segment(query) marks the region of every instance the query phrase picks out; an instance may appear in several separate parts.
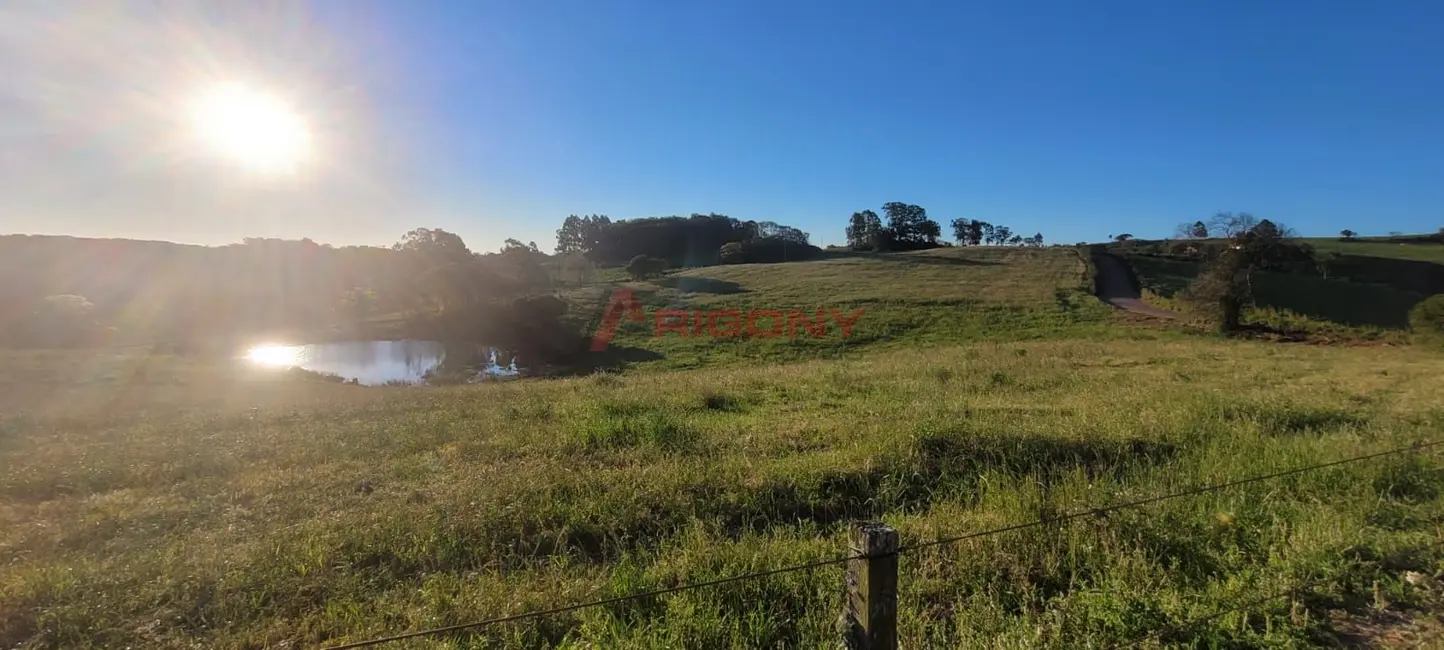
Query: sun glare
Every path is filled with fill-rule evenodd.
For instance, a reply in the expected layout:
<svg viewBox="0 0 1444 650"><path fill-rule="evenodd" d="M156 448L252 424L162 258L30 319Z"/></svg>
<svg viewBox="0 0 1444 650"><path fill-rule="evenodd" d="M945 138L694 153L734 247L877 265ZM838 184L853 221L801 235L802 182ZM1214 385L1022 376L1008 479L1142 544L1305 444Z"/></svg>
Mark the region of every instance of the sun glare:
<svg viewBox="0 0 1444 650"><path fill-rule="evenodd" d="M246 355L251 362L261 365L284 367L295 366L299 361L300 348L295 346L263 345L251 348Z"/></svg>
<svg viewBox="0 0 1444 650"><path fill-rule="evenodd" d="M213 88L197 97L190 107L190 124L194 134L207 149L252 171L260 173L293 173L311 154L311 134L305 119L278 97L238 85L226 85Z"/></svg>

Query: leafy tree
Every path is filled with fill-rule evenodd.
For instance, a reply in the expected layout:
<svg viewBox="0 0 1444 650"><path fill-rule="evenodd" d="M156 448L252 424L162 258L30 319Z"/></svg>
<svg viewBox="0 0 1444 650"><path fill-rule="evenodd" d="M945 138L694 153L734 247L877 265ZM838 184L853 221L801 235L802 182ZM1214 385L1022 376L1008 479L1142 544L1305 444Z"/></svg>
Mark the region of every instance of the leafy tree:
<svg viewBox="0 0 1444 650"><path fill-rule="evenodd" d="M992 224L985 222L979 222L978 225L981 235L981 241L990 245L995 244L997 240L997 228Z"/></svg>
<svg viewBox="0 0 1444 650"><path fill-rule="evenodd" d="M1120 243L1126 242L1133 239L1133 235L1127 233L1123 233L1113 237L1114 240Z"/></svg>
<svg viewBox="0 0 1444 650"><path fill-rule="evenodd" d="M1034 247L1044 247L1044 236L1040 233L1035 233L1033 236L1024 241L1026 245Z"/></svg>
<svg viewBox="0 0 1444 650"><path fill-rule="evenodd" d="M1355 239L1357 235L1356 232L1349 229L1345 229L1340 231L1340 239L1344 241L1351 241Z"/></svg>
<svg viewBox="0 0 1444 650"><path fill-rule="evenodd" d="M773 239L794 244L809 245L809 235L799 229L767 221L756 223L754 239Z"/></svg>
<svg viewBox="0 0 1444 650"><path fill-rule="evenodd" d="M881 237L883 230L882 222L876 213L870 210L865 210L853 213L846 231L846 235L849 247L855 250L878 250L882 245Z"/></svg>
<svg viewBox="0 0 1444 650"><path fill-rule="evenodd" d="M984 222L965 218L958 218L951 221L954 238L960 245L975 246L982 244L984 233Z"/></svg>
<svg viewBox="0 0 1444 650"><path fill-rule="evenodd" d="M890 238L890 248L901 249L915 249L936 245L936 240L941 234L941 225L927 217L925 209L920 206L898 202L890 202L883 205L883 210L888 220L887 230Z"/></svg>
<svg viewBox="0 0 1444 650"><path fill-rule="evenodd" d="M969 237L972 220L960 217L953 219L950 223L954 240L961 244L966 245L969 240Z"/></svg>
<svg viewBox="0 0 1444 650"><path fill-rule="evenodd" d="M415 253L434 263L453 263L466 260L472 253L458 235L440 229L418 228L406 233L392 248L397 251Z"/></svg>
<svg viewBox="0 0 1444 650"><path fill-rule="evenodd" d="M561 254L572 253L593 253L599 246L602 234L612 223L607 216L594 214L581 217L574 215L569 215L557 232L556 252Z"/></svg>
<svg viewBox="0 0 1444 650"><path fill-rule="evenodd" d="M994 241L995 245L1007 245L1013 236L1012 228L1000 225L995 227L993 231Z"/></svg>
<svg viewBox="0 0 1444 650"><path fill-rule="evenodd" d="M634 280L640 281L655 276L661 275L669 266L668 260L660 258L649 257L644 255L638 255L631 259L626 268L626 272Z"/></svg>
<svg viewBox="0 0 1444 650"><path fill-rule="evenodd" d="M1221 331L1232 331L1240 328L1242 309L1252 302L1251 276L1254 271L1261 269L1288 270L1300 268L1317 268L1312 247L1294 240L1292 230L1268 220L1258 220L1245 213L1246 218L1232 223L1249 222L1249 229L1230 236L1226 245L1185 290L1184 297L1200 306L1215 322Z"/></svg>
<svg viewBox="0 0 1444 650"><path fill-rule="evenodd" d="M1250 266L1245 253L1240 249L1230 247L1225 250L1222 255L1206 266L1181 294L1184 300L1194 304L1222 333L1234 331L1240 328L1243 308L1251 301L1250 284L1246 281Z"/></svg>
<svg viewBox="0 0 1444 650"><path fill-rule="evenodd" d="M1201 219L1190 224L1184 223L1179 225L1176 231L1178 237L1184 239L1207 239L1209 236L1209 228Z"/></svg>

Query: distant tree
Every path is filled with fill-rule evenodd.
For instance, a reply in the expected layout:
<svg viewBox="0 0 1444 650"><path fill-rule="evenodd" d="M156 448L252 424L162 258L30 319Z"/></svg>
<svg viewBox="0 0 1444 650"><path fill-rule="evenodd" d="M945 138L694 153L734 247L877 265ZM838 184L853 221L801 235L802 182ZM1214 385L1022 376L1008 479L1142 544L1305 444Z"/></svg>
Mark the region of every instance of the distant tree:
<svg viewBox="0 0 1444 650"><path fill-rule="evenodd" d="M899 202L890 202L882 205L888 221L887 230L890 237L890 247L904 249L913 249L935 245L936 240L941 234L941 227L937 222L928 218L925 209L916 205Z"/></svg>
<svg viewBox="0 0 1444 650"><path fill-rule="evenodd" d="M1317 269L1313 248L1307 244L1295 241L1293 230L1266 219L1260 221L1244 214L1250 229L1229 236L1226 244L1183 293L1186 299L1200 306L1214 321L1221 331L1233 331L1240 327L1243 308L1252 303L1251 273L1259 269L1292 270L1303 268Z"/></svg>
<svg viewBox="0 0 1444 650"><path fill-rule="evenodd" d="M465 260L471 256L471 252L459 236L441 229L418 228L406 233L392 248L397 251L416 253L435 263L452 263Z"/></svg>
<svg viewBox="0 0 1444 650"><path fill-rule="evenodd" d="M993 241L995 245L1007 245L1013 236L1013 232L1011 228L1007 226L1000 225L993 228Z"/></svg>
<svg viewBox="0 0 1444 650"><path fill-rule="evenodd" d="M991 245L996 242L996 226L990 223L979 221L977 224L980 234L980 242Z"/></svg>
<svg viewBox="0 0 1444 650"><path fill-rule="evenodd" d="M773 239L801 245L809 245L809 235L799 229L768 221L756 222L754 238L761 239Z"/></svg>
<svg viewBox="0 0 1444 650"><path fill-rule="evenodd" d="M1247 279L1249 265L1245 254L1237 248L1226 248L1222 255L1207 265L1183 291L1182 298L1191 303L1222 332L1232 332L1240 328L1243 308L1251 301L1250 286Z"/></svg>
<svg viewBox="0 0 1444 650"><path fill-rule="evenodd" d="M1257 225L1258 221L1254 216L1248 213L1230 213L1222 212L1217 214L1210 220L1209 229L1214 236L1226 238L1232 238L1250 231Z"/></svg>
<svg viewBox="0 0 1444 650"><path fill-rule="evenodd" d="M1008 239L1008 244L1013 246L1017 246L1021 245L1024 241L1024 236L1015 234Z"/></svg>
<svg viewBox="0 0 1444 650"><path fill-rule="evenodd" d="M876 213L870 210L865 210L853 213L846 231L846 236L849 247L855 250L876 250L880 248L883 229L882 222Z"/></svg>
<svg viewBox="0 0 1444 650"><path fill-rule="evenodd" d="M961 245L972 246L977 246L983 243L985 231L985 221L960 218L952 221L955 238Z"/></svg>
<svg viewBox="0 0 1444 650"><path fill-rule="evenodd" d="M37 303L29 318L22 322L13 334L20 344L44 347L65 347L82 346L97 342L94 337L103 329L95 319L95 306L84 296L73 294L56 294L46 296Z"/></svg>
<svg viewBox="0 0 1444 650"><path fill-rule="evenodd" d="M564 281L579 284L584 284L592 280L595 275L595 266L582 252L574 252L564 256L560 264L560 272Z"/></svg>
<svg viewBox="0 0 1444 650"><path fill-rule="evenodd" d="M560 254L573 253L592 254L598 247L603 233L612 223L610 219L604 215L593 214L582 217L575 215L569 215L557 232L557 243L555 251Z"/></svg>
<svg viewBox="0 0 1444 650"><path fill-rule="evenodd" d="M723 264L762 263L774 263L814 259L822 256L822 249L808 244L803 244L777 237L755 238L745 242L733 242L722 246L719 252L719 262Z"/></svg>
<svg viewBox="0 0 1444 650"><path fill-rule="evenodd" d="M1349 229L1345 229L1340 231L1340 240L1345 241L1351 241L1355 239L1357 235L1356 232Z"/></svg>
<svg viewBox="0 0 1444 650"><path fill-rule="evenodd" d="M1040 233L1035 233L1032 237L1028 238L1025 242L1026 245L1034 247L1044 247L1044 236Z"/></svg>
<svg viewBox="0 0 1444 650"><path fill-rule="evenodd" d="M1207 239L1209 236L1209 230L1207 224L1200 220L1192 223L1184 223L1179 225L1176 230L1177 237L1181 239Z"/></svg>
<svg viewBox="0 0 1444 650"><path fill-rule="evenodd" d="M638 281L661 275L670 265L666 259L638 255L631 259L625 270L631 278Z"/></svg>
<svg viewBox="0 0 1444 650"><path fill-rule="evenodd" d="M1120 243L1128 241L1133 239L1133 235L1127 233L1123 233L1113 237L1114 240Z"/></svg>

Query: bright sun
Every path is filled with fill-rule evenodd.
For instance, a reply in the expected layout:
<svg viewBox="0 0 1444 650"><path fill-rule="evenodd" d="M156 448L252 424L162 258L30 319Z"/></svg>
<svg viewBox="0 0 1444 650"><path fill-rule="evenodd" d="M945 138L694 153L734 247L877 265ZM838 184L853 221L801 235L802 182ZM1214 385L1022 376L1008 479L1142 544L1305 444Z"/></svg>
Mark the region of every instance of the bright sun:
<svg viewBox="0 0 1444 650"><path fill-rule="evenodd" d="M238 85L227 85L213 88L201 95L191 104L189 116L194 135L212 152L229 159L252 171L263 173L291 173L308 158L311 152L311 134L305 119L278 97Z"/></svg>

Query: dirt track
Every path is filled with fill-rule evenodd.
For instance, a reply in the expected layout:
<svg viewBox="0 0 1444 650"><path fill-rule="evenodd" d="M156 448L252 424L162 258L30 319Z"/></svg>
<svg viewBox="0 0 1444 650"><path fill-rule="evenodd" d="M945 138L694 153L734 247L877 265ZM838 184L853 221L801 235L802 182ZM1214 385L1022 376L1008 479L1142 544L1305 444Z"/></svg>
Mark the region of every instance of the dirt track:
<svg viewBox="0 0 1444 650"><path fill-rule="evenodd" d="M1097 272L1097 296L1104 302L1121 309L1148 316L1167 319L1178 319L1180 314L1147 304L1142 300L1139 291L1134 287L1129 270L1122 261L1112 255L1096 254L1091 257Z"/></svg>

